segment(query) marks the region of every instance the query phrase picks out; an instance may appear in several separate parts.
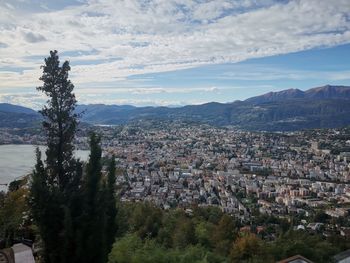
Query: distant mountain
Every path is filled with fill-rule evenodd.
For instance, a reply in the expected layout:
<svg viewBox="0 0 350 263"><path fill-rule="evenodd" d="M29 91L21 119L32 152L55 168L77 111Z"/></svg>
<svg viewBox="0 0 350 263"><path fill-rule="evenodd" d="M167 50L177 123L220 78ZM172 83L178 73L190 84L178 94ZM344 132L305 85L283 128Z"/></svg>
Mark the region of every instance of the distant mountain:
<svg viewBox="0 0 350 263"><path fill-rule="evenodd" d="M258 104L248 104L237 107L233 107L230 122L231 125L235 125L239 127L251 130L280 131L289 131L313 128L332 128L350 125L350 99L315 99L304 98L300 99L288 99L281 101L269 102Z"/></svg>
<svg viewBox="0 0 350 263"><path fill-rule="evenodd" d="M313 99L331 99L340 98L342 99L346 98L350 99L350 87L348 86L336 86L326 85L326 86L314 88L310 89L305 92L305 96L308 98Z"/></svg>
<svg viewBox="0 0 350 263"><path fill-rule="evenodd" d="M16 105L14 105L6 103L0 103L0 127L5 127L18 128L29 127L35 125L40 119L40 115L35 111L29 108L24 107Z"/></svg>
<svg viewBox="0 0 350 263"><path fill-rule="evenodd" d="M306 91L302 91L298 89L290 89L284 90L277 92L270 92L263 95L258 96L250 98L244 101L257 104L267 102L284 101L282 100L298 99L302 98L307 99L327 99L346 98L350 98L350 87L346 86L335 86L327 85L322 87L313 88Z"/></svg>
<svg viewBox="0 0 350 263"><path fill-rule="evenodd" d="M275 92L270 92L263 95L258 96L250 98L247 99L246 102L259 104L260 103L271 102L276 101L280 101L288 99L304 98L306 93L298 89L288 89L283 91Z"/></svg>
<svg viewBox="0 0 350 263"><path fill-rule="evenodd" d="M76 109L76 112L82 115L83 121L87 122L98 123L113 122L115 116L121 115L125 115L128 111L136 109L136 107L135 106L127 105L111 105L97 104L93 104L91 105L78 105ZM121 116L119 117L122 118Z"/></svg>
<svg viewBox="0 0 350 263"><path fill-rule="evenodd" d="M335 86L327 85L322 87L313 88L306 91L302 91L298 89L291 89L278 92L271 92L263 95L250 98L244 101L237 101L230 103L219 103L213 102L200 105L190 105L176 108L166 107L138 107L127 105L106 105L102 104L82 105L77 106L77 113L82 113L82 121L91 124L124 124L136 121L159 120L176 120L202 122L220 126L235 126L244 129L253 130L276 131L290 131L311 128L325 128L338 127L350 125L350 87L344 86ZM8 109L14 106L12 114L25 114L13 112L19 106L7 105ZM11 115L14 121L20 117L22 121L24 116L19 116ZM0 106L0 126L3 124ZM32 117L38 116L36 112L33 114L27 114ZM9 118L10 115L8 111L4 117Z"/></svg>
<svg viewBox="0 0 350 263"><path fill-rule="evenodd" d="M94 124L122 124L142 120L180 120L202 122L223 126L231 125L246 129L254 130L283 131L298 130L308 128L315 128L338 127L350 124L350 87L344 86L334 86L326 85L326 86L310 89L306 91L302 91L298 89L290 89L277 92L271 92L263 95L250 98L244 101L237 101L230 103L219 103L213 102L200 105L190 105L176 108L162 107L146 107L118 106L96 105L84 105L87 114L83 115L82 120Z"/></svg>
<svg viewBox="0 0 350 263"><path fill-rule="evenodd" d="M32 109L21 106L11 104L7 103L0 103L0 112L16 113L33 114L37 114L37 112Z"/></svg>

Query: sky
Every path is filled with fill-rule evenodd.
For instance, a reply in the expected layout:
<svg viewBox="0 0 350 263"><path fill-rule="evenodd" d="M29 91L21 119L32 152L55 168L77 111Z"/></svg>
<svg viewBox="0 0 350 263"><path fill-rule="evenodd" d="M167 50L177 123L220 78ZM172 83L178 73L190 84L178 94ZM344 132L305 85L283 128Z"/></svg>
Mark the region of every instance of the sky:
<svg viewBox="0 0 350 263"><path fill-rule="evenodd" d="M129 104L139 106L177 106L215 101L220 102L230 102L269 92L292 88L306 89L326 85L350 85L350 0L278 0L70 0L0 0L0 101L39 109L47 99L36 90L42 71L41 66L51 50L58 50L61 62L68 60L71 65L70 79L75 86L75 93L79 103Z"/></svg>

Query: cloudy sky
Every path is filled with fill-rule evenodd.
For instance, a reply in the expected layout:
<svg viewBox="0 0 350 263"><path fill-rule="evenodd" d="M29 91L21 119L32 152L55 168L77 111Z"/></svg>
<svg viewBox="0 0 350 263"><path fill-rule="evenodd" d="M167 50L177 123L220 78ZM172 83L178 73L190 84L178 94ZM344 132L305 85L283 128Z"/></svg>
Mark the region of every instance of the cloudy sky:
<svg viewBox="0 0 350 263"><path fill-rule="evenodd" d="M69 60L72 67L70 77L76 88L75 92L80 103L130 104L135 105L173 105L196 104L211 101L228 102L272 91L293 88L305 89L326 84L337 84L350 85L350 0L304 0L296 1L278 0L98 0L0 0L0 101L30 106L36 108L40 107L44 99L34 88L40 85L39 79L41 73L40 66L51 50L58 49L61 61Z"/></svg>

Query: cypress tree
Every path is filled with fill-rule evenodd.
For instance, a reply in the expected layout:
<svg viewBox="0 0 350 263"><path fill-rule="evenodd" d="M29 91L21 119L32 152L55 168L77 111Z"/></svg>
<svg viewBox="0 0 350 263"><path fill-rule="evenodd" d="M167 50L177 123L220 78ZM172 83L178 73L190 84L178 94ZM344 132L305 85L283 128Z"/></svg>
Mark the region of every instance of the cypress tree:
<svg viewBox="0 0 350 263"><path fill-rule="evenodd" d="M108 257L107 257L113 245L116 233L116 216L117 212L116 208L115 187L115 162L114 158L110 161L106 178L102 174L102 150L100 145L101 137L93 132L90 136L90 157L86 167L86 173L84 177L83 190L83 214L81 220L82 236L79 254L82 262L90 263L107 262Z"/></svg>
<svg viewBox="0 0 350 263"><path fill-rule="evenodd" d="M57 51L51 51L43 67L43 76L39 79L44 82L43 86L36 88L50 97L40 113L44 116L43 126L47 139L47 147L45 165L41 158L41 152L37 149L37 162L33 172L30 193L30 201L33 218L39 230L44 246L43 261L49 263L79 262L90 263L106 262L108 253L113 243L116 230L115 220L116 214L115 189L115 161L111 162L107 178L102 177L102 164L101 160L102 152L100 144L101 137L93 133L90 138L90 157L85 170L83 164L73 156L74 146L73 142L77 124L77 116L74 112L76 104L76 100L73 91L74 86L67 77L70 67L67 61L60 66Z"/></svg>
<svg viewBox="0 0 350 263"><path fill-rule="evenodd" d="M113 156L109 164L107 177L106 196L107 208L106 206L107 220L107 227L106 231L107 235L106 238L106 242L107 250L110 251L114 242L117 230L116 219L117 214L116 201L115 191L116 177L116 166L115 157Z"/></svg>
<svg viewBox="0 0 350 263"><path fill-rule="evenodd" d="M74 87L68 78L68 73L70 70L69 62L65 61L61 66L58 58L57 51L51 51L49 57L45 59L45 64L42 66L43 74L41 78L44 84L36 89L40 91L49 97L46 104L41 111L44 118L43 127L46 134L47 142L46 159L45 161L46 167L41 160L39 152L37 149L37 163L33 173L31 189L31 199L32 211L34 220L38 226L44 245L44 261L53 263L60 262L72 262L67 258L72 257L76 246L74 242L74 220L71 216L77 211L72 211L72 206L74 198L79 191L81 182L81 173L79 173L81 165L73 156L74 146L73 141L77 124L77 116L74 112L76 104L76 99L72 92Z"/></svg>
<svg viewBox="0 0 350 263"><path fill-rule="evenodd" d="M67 194L65 191L70 180L74 178L74 159L73 155L74 147L73 141L75 134L78 116L74 113L76 102L74 93L72 93L74 86L67 77L70 70L69 62L65 61L61 67L56 50L50 52L50 56L45 59L45 64L43 67L43 76L39 79L43 81L43 86L38 87L37 90L42 91L49 99L41 111L44 118L43 125L47 137L46 164L50 179L52 185L56 186L63 194Z"/></svg>
<svg viewBox="0 0 350 263"><path fill-rule="evenodd" d="M102 152L100 145L101 138L93 132L90 137L90 156L86 168L86 173L84 178L83 191L83 214L81 220L82 233L80 243L80 249L79 253L81 261L86 263L93 262L102 262L103 256L105 251L104 247L104 238L105 226L104 219L105 207L103 203L100 203L103 193L101 184L102 172L101 156Z"/></svg>

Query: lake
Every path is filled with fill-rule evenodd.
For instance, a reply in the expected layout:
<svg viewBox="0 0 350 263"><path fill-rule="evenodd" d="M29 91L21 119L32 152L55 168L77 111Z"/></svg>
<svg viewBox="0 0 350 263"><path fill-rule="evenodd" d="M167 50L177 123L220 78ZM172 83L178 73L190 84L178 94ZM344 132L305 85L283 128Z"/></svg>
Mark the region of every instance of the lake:
<svg viewBox="0 0 350 263"><path fill-rule="evenodd" d="M20 177L32 172L36 161L35 152L36 145L0 145L0 184L6 184L14 180L15 178ZM75 152L75 156L80 159L86 161L89 155L89 151L84 150L78 150ZM44 154L45 148L44 146L40 146L43 156ZM5 188L0 186L0 190L3 190Z"/></svg>

